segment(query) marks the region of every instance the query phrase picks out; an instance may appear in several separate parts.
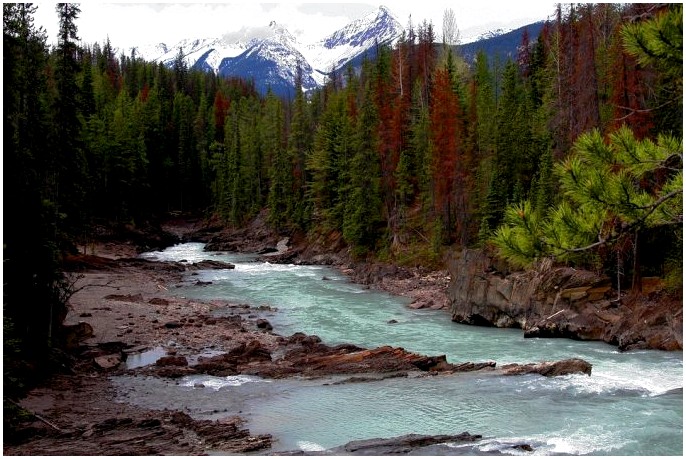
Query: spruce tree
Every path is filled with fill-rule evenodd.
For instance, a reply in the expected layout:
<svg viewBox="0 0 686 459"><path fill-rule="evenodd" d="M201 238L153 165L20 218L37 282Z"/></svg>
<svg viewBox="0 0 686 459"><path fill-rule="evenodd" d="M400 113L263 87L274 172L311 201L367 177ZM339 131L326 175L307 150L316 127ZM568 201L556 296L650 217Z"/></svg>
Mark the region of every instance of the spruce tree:
<svg viewBox="0 0 686 459"><path fill-rule="evenodd" d="M56 205L55 217L66 232L64 238L68 238L67 234L78 234L86 223L88 211L83 205L86 191L86 182L87 172L83 149L80 141L81 123L79 102L80 90L77 84L77 78L80 68L77 58L78 48L77 42L78 38L76 20L80 12L79 5L61 3L56 6L59 19L58 43L55 52L55 76L56 95L54 106L53 134L54 138L54 169L55 173L50 198ZM69 244L65 239L62 244Z"/></svg>
<svg viewBox="0 0 686 459"><path fill-rule="evenodd" d="M367 81L367 87L357 126L354 151L350 164L350 190L349 198L346 204L343 225L343 235L346 241L352 246L354 253L360 255L375 249L377 243L380 236L380 230L379 226L382 221L382 203L380 177L382 172L378 154L378 114L371 93L371 84Z"/></svg>

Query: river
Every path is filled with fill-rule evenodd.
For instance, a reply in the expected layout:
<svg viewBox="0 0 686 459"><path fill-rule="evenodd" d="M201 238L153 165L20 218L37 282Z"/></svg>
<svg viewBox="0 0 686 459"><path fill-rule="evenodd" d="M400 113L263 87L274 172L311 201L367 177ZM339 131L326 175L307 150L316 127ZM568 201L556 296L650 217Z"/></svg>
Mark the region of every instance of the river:
<svg viewBox="0 0 686 459"><path fill-rule="evenodd" d="M524 339L520 330L474 327L452 323L445 311L412 310L406 307L409 300L350 283L343 275L328 267L272 264L256 260L254 255L204 252L202 243L188 243L141 255L150 259L194 262L209 259L235 263L236 269L199 271L192 279L213 283L199 287L190 282L174 294L200 299L219 299L278 308L269 318L275 332L286 336L299 331L320 336L327 344L351 343L366 347L390 345L427 355L446 355L450 363L496 361L498 365L580 357L593 365L592 376L576 375L551 378L529 375L512 377L470 373L428 378L399 378L367 383L331 385L321 380L267 380L252 376L220 378L200 375L173 381L154 378L118 377L113 380L121 395L119 400L152 408L183 409L197 418L218 419L225 413L241 412L253 434L270 433L275 437L273 451L303 450L318 451L359 439L397 436L409 433L430 434L454 434L465 431L484 436L478 443L453 448L454 454L527 454L511 446L526 443L539 455L683 455L683 358L681 352L647 351L620 352L608 344L557 339Z"/></svg>

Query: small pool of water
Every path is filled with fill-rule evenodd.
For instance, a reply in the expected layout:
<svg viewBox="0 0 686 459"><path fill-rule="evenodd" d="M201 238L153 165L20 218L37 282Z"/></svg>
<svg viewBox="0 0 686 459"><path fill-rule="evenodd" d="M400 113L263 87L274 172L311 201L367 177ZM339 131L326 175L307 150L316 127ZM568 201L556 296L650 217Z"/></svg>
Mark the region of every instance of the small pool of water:
<svg viewBox="0 0 686 459"><path fill-rule="evenodd" d="M126 369L131 369L138 368L154 364L161 358L167 355L166 350L161 346L140 352L128 354L124 363Z"/></svg>

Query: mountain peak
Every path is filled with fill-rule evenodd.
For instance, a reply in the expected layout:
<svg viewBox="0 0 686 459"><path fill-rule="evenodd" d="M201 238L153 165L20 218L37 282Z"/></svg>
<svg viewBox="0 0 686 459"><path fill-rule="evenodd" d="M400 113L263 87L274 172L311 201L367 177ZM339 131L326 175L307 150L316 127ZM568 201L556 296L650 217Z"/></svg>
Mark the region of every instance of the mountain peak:
<svg viewBox="0 0 686 459"><path fill-rule="evenodd" d="M352 22L323 40L324 46L329 49L345 45L353 47L369 47L373 42L384 43L398 37L403 28L387 7L381 5L377 11L373 12L362 18Z"/></svg>
<svg viewBox="0 0 686 459"><path fill-rule="evenodd" d="M385 15L391 16L392 17L393 15L389 8L384 5L380 5L378 9L377 17Z"/></svg>

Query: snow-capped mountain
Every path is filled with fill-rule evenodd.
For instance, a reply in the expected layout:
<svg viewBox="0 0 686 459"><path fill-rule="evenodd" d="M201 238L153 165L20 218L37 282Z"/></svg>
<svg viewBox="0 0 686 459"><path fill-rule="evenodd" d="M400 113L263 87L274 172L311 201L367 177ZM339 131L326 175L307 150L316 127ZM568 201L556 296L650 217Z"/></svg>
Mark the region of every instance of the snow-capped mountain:
<svg viewBox="0 0 686 459"><path fill-rule="evenodd" d="M300 68L302 73L302 87L305 91L313 89L321 84L313 78L314 70L298 49L298 43L292 35L284 28L273 22L269 25L273 33L263 38L253 38L247 45L247 49L239 55L234 57L224 57L215 71L222 76L237 76L254 81L257 90L264 93L270 88L277 94L292 95L297 69ZM198 61L194 66L198 67Z"/></svg>
<svg viewBox="0 0 686 459"><path fill-rule="evenodd" d="M390 11L382 5L378 11L351 23L327 37L311 45L305 47L303 53L307 56L310 63L320 72L327 73L334 69L338 69L376 44L390 43L402 35L403 28Z"/></svg>
<svg viewBox="0 0 686 459"><path fill-rule="evenodd" d="M400 37L403 29L388 8L382 6L376 11L355 21L326 37L312 44L302 44L281 25L273 21L266 27L248 28L228 33L221 37L198 39L186 39L172 46L163 43L137 47L136 55L146 60L172 64L181 51L188 66L214 72L223 76L234 76L254 80L257 89L264 93L270 86L275 93L282 95L292 94L297 68L301 68L303 89L308 90L324 84L330 71L340 69L353 59L379 44L389 43Z"/></svg>

